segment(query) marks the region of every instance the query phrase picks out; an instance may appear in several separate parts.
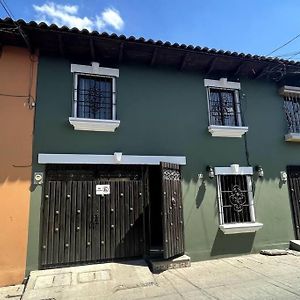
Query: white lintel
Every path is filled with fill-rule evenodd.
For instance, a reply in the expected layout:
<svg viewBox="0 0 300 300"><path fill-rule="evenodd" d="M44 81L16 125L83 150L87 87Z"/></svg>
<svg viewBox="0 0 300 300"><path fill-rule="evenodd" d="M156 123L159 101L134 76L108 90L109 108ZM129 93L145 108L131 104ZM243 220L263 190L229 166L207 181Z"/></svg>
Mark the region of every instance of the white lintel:
<svg viewBox="0 0 300 300"><path fill-rule="evenodd" d="M240 82L235 82L227 81L227 78L220 78L220 80L204 79L204 86L207 87L213 87L217 88L230 89L239 90L241 89L241 85Z"/></svg>
<svg viewBox="0 0 300 300"><path fill-rule="evenodd" d="M122 155L121 161L116 161L116 155L105 155L83 154L58 154L38 153L38 163L41 164L112 164L135 165L158 165L162 162L172 163L182 165L186 165L186 156L151 156L129 155Z"/></svg>
<svg viewBox="0 0 300 300"><path fill-rule="evenodd" d="M294 86L282 86L279 90L279 94L283 96L291 96L289 95L294 96L292 95L296 96L300 96L300 87Z"/></svg>
<svg viewBox="0 0 300 300"><path fill-rule="evenodd" d="M100 67L99 63L93 61L91 65L87 65L71 64L71 72L74 73L79 73L95 75L103 76L118 77L119 77L119 69L114 68L110 68Z"/></svg>
<svg viewBox="0 0 300 300"><path fill-rule="evenodd" d="M253 173L253 168L251 167L243 167L239 166L237 174L236 171L235 173L232 167L216 167L214 168L215 172L215 175L252 175Z"/></svg>

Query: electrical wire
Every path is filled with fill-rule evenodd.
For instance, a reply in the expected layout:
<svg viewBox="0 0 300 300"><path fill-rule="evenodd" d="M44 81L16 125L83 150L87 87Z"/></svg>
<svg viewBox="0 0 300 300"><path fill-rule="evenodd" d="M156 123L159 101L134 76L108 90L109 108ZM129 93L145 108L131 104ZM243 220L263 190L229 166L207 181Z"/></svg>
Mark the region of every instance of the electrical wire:
<svg viewBox="0 0 300 300"><path fill-rule="evenodd" d="M272 51L268 54L265 56L269 56L281 49L295 40L300 37L300 33L294 37L282 45Z"/></svg>
<svg viewBox="0 0 300 300"><path fill-rule="evenodd" d="M300 54L300 51L297 52L288 58L289 60Z"/></svg>
<svg viewBox="0 0 300 300"><path fill-rule="evenodd" d="M14 20L14 15L13 14L6 3L5 0L1 0L2 4L2 5L4 9L8 15L13 17Z"/></svg>
<svg viewBox="0 0 300 300"><path fill-rule="evenodd" d="M33 54L33 50L30 45L30 43L26 35L20 26L16 21L14 21L15 18L12 12L9 7L5 1L6 0L0 0L0 3L3 8L14 24L25 42L28 49L30 53L29 54L30 63L29 72L28 93L28 95L18 95L10 94L0 93L0 96L12 97L23 98L27 98L27 103L30 110L34 107L34 98L31 94L32 84L33 84L34 70L34 64L36 61Z"/></svg>
<svg viewBox="0 0 300 300"><path fill-rule="evenodd" d="M30 52L32 52L32 50L28 39L26 35L22 29L21 28L19 24L15 21L14 22L14 17L11 11L8 6L4 0L0 0L0 3L3 8L7 14L12 20L12 21L16 27L26 44L26 45Z"/></svg>

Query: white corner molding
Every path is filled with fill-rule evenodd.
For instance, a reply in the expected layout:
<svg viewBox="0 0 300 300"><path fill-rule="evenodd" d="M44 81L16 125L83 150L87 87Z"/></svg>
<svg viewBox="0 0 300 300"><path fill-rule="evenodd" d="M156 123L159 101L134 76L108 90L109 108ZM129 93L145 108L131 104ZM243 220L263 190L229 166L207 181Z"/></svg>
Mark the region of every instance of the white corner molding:
<svg viewBox="0 0 300 300"><path fill-rule="evenodd" d="M71 72L74 73L79 73L93 75L107 76L114 77L119 77L119 69L111 68L100 67L99 63L97 62L92 62L91 66L87 65L71 64Z"/></svg>
<svg viewBox="0 0 300 300"><path fill-rule="evenodd" d="M279 94L282 96L300 96L300 87L294 86L282 86L279 90Z"/></svg>
<svg viewBox="0 0 300 300"><path fill-rule="evenodd" d="M140 165L158 165L162 162L172 163L182 165L186 165L186 156L151 156L129 155L121 155L120 156L121 152L116 152L112 155L103 155L81 154L56 154L38 153L38 163L41 164L107 164Z"/></svg>
<svg viewBox="0 0 300 300"><path fill-rule="evenodd" d="M219 225L220 231L221 229L224 233L225 234L229 234L248 233L255 232L262 228L263 226L263 224L262 223L254 222L247 222L243 223L239 223L227 224Z"/></svg>
<svg viewBox="0 0 300 300"><path fill-rule="evenodd" d="M235 82L227 81L227 78L220 78L220 80L218 80L204 79L204 86L207 87L211 87L228 89L239 90L241 89L241 85L240 82Z"/></svg>
<svg viewBox="0 0 300 300"><path fill-rule="evenodd" d="M285 141L292 142L300 142L300 133L289 133L285 135Z"/></svg>
<svg viewBox="0 0 300 300"><path fill-rule="evenodd" d="M69 117L69 121L70 123L74 128L74 130L95 131L110 132L114 132L119 126L121 121L117 120L96 119L94 119L93 119Z"/></svg>
<svg viewBox="0 0 300 300"><path fill-rule="evenodd" d="M209 127L208 125L208 130L214 138L215 137L236 137L241 138L247 131L248 133L248 127L242 126L224 126L214 125L210 125Z"/></svg>

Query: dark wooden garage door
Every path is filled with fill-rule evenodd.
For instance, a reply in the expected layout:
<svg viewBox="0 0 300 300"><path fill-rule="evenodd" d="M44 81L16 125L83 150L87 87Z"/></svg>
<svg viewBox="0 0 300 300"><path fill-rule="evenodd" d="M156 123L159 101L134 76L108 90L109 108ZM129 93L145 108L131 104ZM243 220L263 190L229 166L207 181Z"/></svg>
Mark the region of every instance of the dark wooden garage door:
<svg viewBox="0 0 300 300"><path fill-rule="evenodd" d="M79 264L119 258L126 258L140 256L144 254L144 194L143 175L141 170L135 169L130 172L122 170L101 170L77 170L48 170L44 190L42 213L41 268L65 265ZM102 185L110 186L110 194L100 195L95 191Z"/></svg>

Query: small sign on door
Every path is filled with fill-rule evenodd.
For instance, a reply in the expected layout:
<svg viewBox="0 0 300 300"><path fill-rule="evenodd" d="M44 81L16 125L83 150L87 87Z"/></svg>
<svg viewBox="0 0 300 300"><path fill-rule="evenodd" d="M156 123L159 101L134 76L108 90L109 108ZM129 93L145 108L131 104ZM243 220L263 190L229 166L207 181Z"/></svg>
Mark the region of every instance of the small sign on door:
<svg viewBox="0 0 300 300"><path fill-rule="evenodd" d="M110 185L96 185L96 195L109 195L110 193Z"/></svg>

